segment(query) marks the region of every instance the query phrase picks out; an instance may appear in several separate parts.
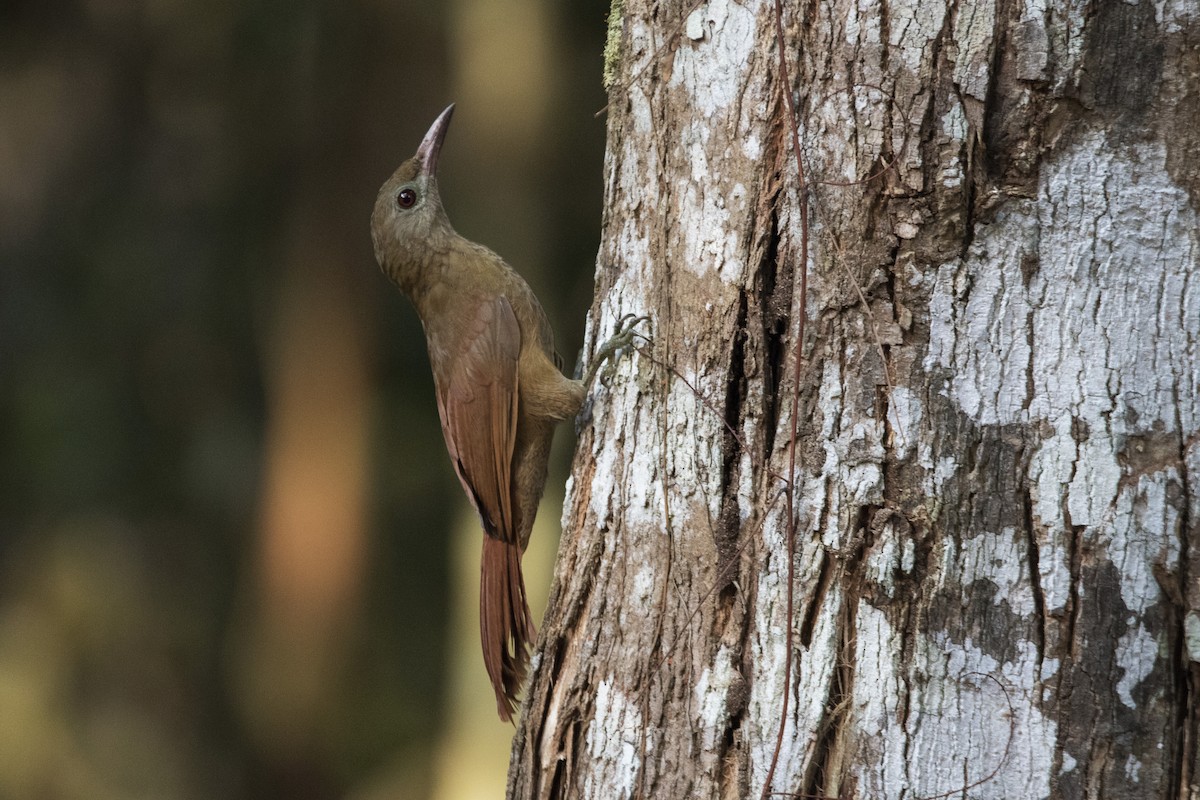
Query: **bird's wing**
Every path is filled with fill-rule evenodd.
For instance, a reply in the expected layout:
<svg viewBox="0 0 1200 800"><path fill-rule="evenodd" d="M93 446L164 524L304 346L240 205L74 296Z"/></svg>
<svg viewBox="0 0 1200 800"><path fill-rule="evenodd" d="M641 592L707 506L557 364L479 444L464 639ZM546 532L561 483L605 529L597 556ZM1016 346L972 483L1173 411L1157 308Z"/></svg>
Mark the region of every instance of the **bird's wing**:
<svg viewBox="0 0 1200 800"><path fill-rule="evenodd" d="M518 406L518 361L521 343L520 328L510 304L504 296L480 301L461 334L457 356L447 372L444 383L439 381L437 397L446 443L458 477L481 517L487 534L507 542L516 542L511 485L511 466L516 437Z"/></svg>

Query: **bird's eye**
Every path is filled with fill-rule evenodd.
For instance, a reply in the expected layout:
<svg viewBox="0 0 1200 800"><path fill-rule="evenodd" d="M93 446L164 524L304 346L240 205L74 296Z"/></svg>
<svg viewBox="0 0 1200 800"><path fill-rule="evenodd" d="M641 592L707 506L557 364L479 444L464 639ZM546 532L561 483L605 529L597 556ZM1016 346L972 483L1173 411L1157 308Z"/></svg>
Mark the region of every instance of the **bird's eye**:
<svg viewBox="0 0 1200 800"><path fill-rule="evenodd" d="M400 208L406 209L413 207L416 202L417 196L415 191L410 188L405 188L398 193L397 198L397 203Z"/></svg>

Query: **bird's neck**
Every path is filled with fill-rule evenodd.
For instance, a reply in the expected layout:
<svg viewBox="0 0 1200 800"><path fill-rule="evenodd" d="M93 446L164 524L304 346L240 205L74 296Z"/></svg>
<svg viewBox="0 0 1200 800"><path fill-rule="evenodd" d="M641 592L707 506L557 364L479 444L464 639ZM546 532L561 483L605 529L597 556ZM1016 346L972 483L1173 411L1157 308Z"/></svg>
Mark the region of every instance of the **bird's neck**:
<svg viewBox="0 0 1200 800"><path fill-rule="evenodd" d="M394 271L392 277L400 289L412 302L422 320L428 322L435 307L444 304L446 297L470 289L470 281L464 278L466 265L465 256L469 243L452 230L435 243L426 243L418 250L408 253L400 269Z"/></svg>
<svg viewBox="0 0 1200 800"><path fill-rule="evenodd" d="M396 285L420 310L427 295L434 286L444 283L447 279L460 236L450 228L428 237L415 245L394 251L387 261L388 266L386 272Z"/></svg>

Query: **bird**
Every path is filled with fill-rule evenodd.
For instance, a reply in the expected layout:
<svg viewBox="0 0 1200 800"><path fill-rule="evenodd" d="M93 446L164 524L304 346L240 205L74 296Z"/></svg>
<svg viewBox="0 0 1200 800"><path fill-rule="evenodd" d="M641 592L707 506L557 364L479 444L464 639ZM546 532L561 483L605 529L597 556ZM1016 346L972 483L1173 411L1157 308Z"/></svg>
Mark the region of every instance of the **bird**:
<svg viewBox="0 0 1200 800"><path fill-rule="evenodd" d="M649 318L627 315L618 322L616 334L597 350L582 380L563 375L546 314L526 281L495 252L458 234L451 225L440 196L436 172L439 158L455 106L451 104L434 120L413 156L401 164L379 189L372 214L371 236L379 268L413 304L424 328L443 437L456 474L483 527L480 588L480 634L484 662L502 722L512 722L535 634L520 565L545 485L551 442L557 424L576 416L599 367L634 342L635 326Z"/></svg>

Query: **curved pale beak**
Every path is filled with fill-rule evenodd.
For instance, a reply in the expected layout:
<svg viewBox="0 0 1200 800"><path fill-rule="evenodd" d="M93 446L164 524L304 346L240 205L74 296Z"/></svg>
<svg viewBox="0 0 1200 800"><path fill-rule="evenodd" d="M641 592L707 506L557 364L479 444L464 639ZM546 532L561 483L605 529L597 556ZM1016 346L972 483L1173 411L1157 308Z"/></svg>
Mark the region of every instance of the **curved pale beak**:
<svg viewBox="0 0 1200 800"><path fill-rule="evenodd" d="M451 103L435 120L425 135L416 153L416 157L421 166L422 173L429 176L435 175L440 150L446 135L455 106Z"/></svg>

